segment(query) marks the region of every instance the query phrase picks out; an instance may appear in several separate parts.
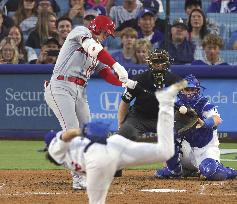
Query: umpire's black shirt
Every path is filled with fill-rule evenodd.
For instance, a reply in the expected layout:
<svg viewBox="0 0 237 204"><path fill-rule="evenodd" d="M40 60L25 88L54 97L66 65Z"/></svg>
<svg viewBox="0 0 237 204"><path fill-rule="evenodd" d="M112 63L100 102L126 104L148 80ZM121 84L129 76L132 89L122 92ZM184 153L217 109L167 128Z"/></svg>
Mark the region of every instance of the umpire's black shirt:
<svg viewBox="0 0 237 204"><path fill-rule="evenodd" d="M151 71L146 71L142 73L137 75L132 78L133 80L138 82L138 84L143 88L141 89L126 89L122 96L122 100L126 103L130 103L134 98L136 98L131 108L137 114L142 117L148 118L155 119L158 117L158 102L154 94L157 89L155 83L154 84L154 79L152 74ZM181 77L172 73L168 71L164 74L164 78L163 85L165 87L167 87L181 80Z"/></svg>

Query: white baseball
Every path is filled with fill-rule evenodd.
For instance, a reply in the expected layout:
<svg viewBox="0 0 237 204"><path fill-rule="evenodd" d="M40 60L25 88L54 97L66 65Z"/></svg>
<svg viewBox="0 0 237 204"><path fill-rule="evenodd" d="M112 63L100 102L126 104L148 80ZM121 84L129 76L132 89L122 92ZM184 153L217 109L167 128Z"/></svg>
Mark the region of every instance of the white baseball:
<svg viewBox="0 0 237 204"><path fill-rule="evenodd" d="M187 108L185 106L181 106L179 109L179 112L182 114L186 114L187 112Z"/></svg>

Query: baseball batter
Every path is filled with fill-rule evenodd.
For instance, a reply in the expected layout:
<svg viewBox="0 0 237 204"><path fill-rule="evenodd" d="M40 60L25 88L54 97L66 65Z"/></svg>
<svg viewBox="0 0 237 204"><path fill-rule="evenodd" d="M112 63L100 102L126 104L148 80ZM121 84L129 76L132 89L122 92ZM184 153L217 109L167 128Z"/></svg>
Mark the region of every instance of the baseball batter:
<svg viewBox="0 0 237 204"><path fill-rule="evenodd" d="M225 167L220 162L220 155L219 142L217 132L217 127L222 121L217 109L214 105L210 104L207 98L202 96L201 89L202 87L199 82L194 75L189 75L184 78L188 81L188 86L177 95L179 99L176 104L183 109L183 114L185 107L187 111L187 109L192 108L197 113L199 117L199 121L196 129L192 129L182 134L176 136L182 140L185 140L180 143L176 142L176 148L175 154L167 163L167 167L157 171L155 176L159 178L167 178L181 176L185 174L185 171L194 172L198 172L208 180L223 180L235 178L237 175L237 171L231 168ZM180 149L182 154L179 154Z"/></svg>
<svg viewBox="0 0 237 204"><path fill-rule="evenodd" d="M90 77L95 71L108 82L121 87L122 82L126 83L128 79L127 71L119 63L115 61L107 51L102 47L101 42L114 33L115 26L112 20L106 16L98 16L90 22L89 27L79 26L75 27L68 35L60 51L58 58L56 62L50 82L45 89L45 99L50 108L51 108L58 119L63 130L66 130L72 128L79 128L81 125L90 121L90 112L86 92L86 88L87 82ZM72 186L75 188L85 188L85 182L78 180L74 174L75 181ZM111 70L111 68L117 73L119 80L116 77ZM82 186L77 186L78 181L79 183Z"/></svg>
<svg viewBox="0 0 237 204"><path fill-rule="evenodd" d="M108 129L106 125L102 123L88 123L83 132L85 132L83 136L81 129L72 129L65 132L64 131L57 133L56 137L53 138L48 149L48 158L60 165L77 172L86 172L87 180L87 192L90 204L104 204L105 202L107 193L114 176L115 171L128 166L146 164L157 162L165 161L173 156L174 152L174 134L173 130L174 124L174 104L176 93L187 85L187 81L181 81L161 91L156 91L156 97L159 102L159 119L157 125L157 130L159 133L159 143L155 144L147 143L140 143L134 142L120 135L116 134L110 137L105 141L103 140L103 136L108 134ZM126 133L132 134L133 127ZM104 141L102 142L93 142L93 140Z"/></svg>

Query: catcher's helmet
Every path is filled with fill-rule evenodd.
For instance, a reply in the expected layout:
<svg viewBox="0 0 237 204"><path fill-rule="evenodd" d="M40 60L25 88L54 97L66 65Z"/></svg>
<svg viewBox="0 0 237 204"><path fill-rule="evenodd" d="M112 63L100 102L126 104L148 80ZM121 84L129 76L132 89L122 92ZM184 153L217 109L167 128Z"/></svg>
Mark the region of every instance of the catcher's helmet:
<svg viewBox="0 0 237 204"><path fill-rule="evenodd" d="M172 59L170 57L168 52L164 50L160 49L155 49L154 51L150 52L148 58L147 56L147 60L146 60L151 70L153 71L157 71L159 70L155 70L154 66L153 65L157 64L161 66L162 66L162 71L168 70L170 65L172 61Z"/></svg>
<svg viewBox="0 0 237 204"><path fill-rule="evenodd" d="M91 30L95 35L99 35L102 32L108 33L110 35L114 36L115 26L114 22L112 21L110 17L101 15L98 16L90 22L88 27L90 31Z"/></svg>
<svg viewBox="0 0 237 204"><path fill-rule="evenodd" d="M194 75L190 74L191 75L188 75L183 79L187 80L188 83L186 88L184 90L189 90L193 91L189 93L188 92L184 92L183 90L179 92L178 97L183 101L189 103L197 101L198 99L202 97L201 94L201 88L203 89L205 88L201 86L199 81Z"/></svg>

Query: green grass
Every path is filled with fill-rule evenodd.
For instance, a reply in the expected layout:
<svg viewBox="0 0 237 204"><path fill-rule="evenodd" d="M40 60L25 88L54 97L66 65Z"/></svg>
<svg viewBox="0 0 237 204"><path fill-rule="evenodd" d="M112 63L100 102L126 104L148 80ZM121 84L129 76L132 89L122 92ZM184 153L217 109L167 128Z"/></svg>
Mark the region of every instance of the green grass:
<svg viewBox="0 0 237 204"><path fill-rule="evenodd" d="M43 152L38 152L38 150L40 150L44 148L44 142L42 141L0 141L0 169L58 169L58 167L48 162L45 158L45 153Z"/></svg>
<svg viewBox="0 0 237 204"><path fill-rule="evenodd" d="M61 169L61 167L57 167L48 162L45 158L45 153L37 151L44 148L44 141L14 141L0 140L0 169ZM161 167L163 165L160 163L156 164L146 165L141 166L131 167L128 169L156 169ZM231 143L223 143L219 146L222 148L229 149L237 149L237 144ZM223 159L235 159L237 156L237 154L227 154L220 157ZM237 169L237 162L222 162L227 166Z"/></svg>

